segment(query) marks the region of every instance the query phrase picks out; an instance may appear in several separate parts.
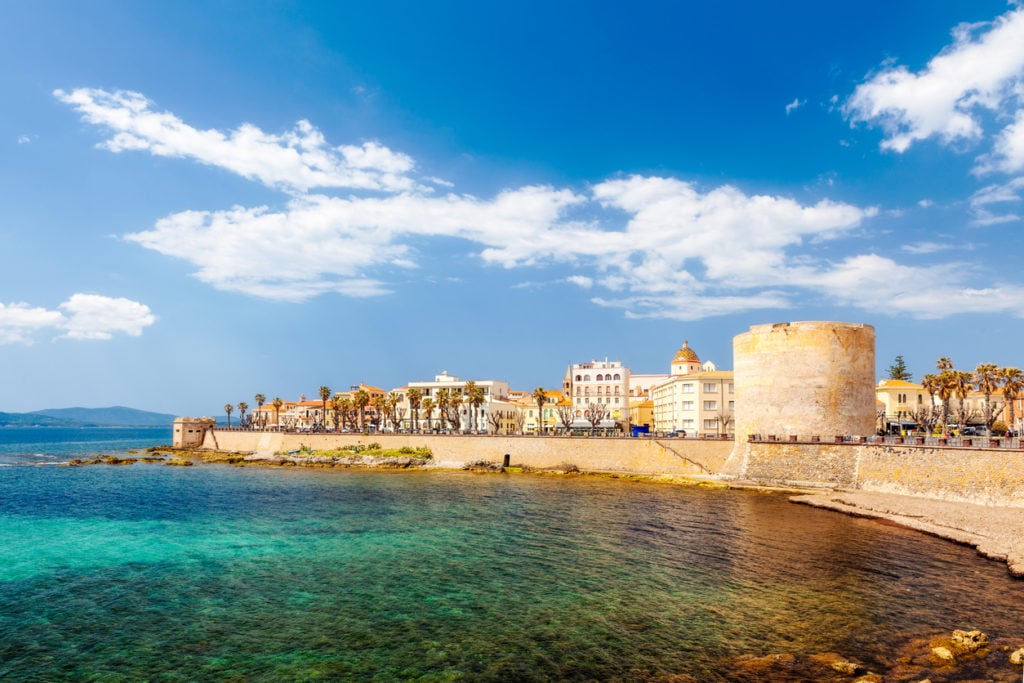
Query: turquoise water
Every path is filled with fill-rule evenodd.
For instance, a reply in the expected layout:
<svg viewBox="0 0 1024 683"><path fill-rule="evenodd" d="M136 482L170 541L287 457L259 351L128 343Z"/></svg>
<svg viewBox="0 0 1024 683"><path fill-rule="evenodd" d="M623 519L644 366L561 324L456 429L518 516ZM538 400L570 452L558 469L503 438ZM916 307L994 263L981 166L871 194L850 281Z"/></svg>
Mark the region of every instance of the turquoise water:
<svg viewBox="0 0 1024 683"><path fill-rule="evenodd" d="M0 467L0 681L584 680L652 680L679 673L700 681L782 680L779 675L744 678L733 660L747 654L840 652L881 669L909 639L977 627L993 638L1023 638L1024 593L1001 564L981 559L968 549L898 528L790 504L784 496L598 479L418 472L388 473L205 466L181 468L139 464L127 467ZM1020 680L1002 655L995 680Z"/></svg>

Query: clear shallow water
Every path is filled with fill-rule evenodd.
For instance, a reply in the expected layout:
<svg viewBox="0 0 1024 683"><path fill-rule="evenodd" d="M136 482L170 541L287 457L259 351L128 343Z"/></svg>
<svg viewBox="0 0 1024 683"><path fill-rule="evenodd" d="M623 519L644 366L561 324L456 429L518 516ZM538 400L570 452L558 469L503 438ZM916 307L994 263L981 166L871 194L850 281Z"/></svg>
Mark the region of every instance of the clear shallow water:
<svg viewBox="0 0 1024 683"><path fill-rule="evenodd" d="M839 652L872 663L914 637L977 627L994 637L1024 638L1022 590L1001 565L978 558L971 550L904 530L787 503L783 496L581 478L205 467L177 468L141 464L128 467L0 467L0 681L372 680L644 680L686 673L701 681L738 680L732 659L745 654Z"/></svg>

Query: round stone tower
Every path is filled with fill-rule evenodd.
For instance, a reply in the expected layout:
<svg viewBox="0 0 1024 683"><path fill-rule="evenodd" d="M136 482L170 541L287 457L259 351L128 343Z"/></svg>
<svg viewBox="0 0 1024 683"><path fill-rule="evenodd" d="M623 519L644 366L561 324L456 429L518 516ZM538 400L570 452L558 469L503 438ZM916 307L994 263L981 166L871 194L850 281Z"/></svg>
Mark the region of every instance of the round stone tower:
<svg viewBox="0 0 1024 683"><path fill-rule="evenodd" d="M793 322L752 326L749 331L734 337L735 434L738 442L745 442L750 434L775 435L784 438L789 435L832 437L836 435L869 435L875 432L875 331L872 325L835 322Z"/></svg>

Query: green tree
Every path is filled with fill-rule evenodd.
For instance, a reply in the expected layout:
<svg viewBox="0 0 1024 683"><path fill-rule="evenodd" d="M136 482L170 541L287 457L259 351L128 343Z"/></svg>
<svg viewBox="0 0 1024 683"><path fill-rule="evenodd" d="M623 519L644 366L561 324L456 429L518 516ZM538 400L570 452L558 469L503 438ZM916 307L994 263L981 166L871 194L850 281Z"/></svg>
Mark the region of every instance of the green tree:
<svg viewBox="0 0 1024 683"><path fill-rule="evenodd" d="M889 379L908 381L912 379L912 375L908 370L906 366L902 355L896 355L893 365L889 366L888 371L889 375Z"/></svg>
<svg viewBox="0 0 1024 683"><path fill-rule="evenodd" d="M485 401L485 397L483 388L477 385L475 381L469 380L466 385L466 399L471 408L470 413L470 431L477 431L477 417L480 408Z"/></svg>
<svg viewBox="0 0 1024 683"><path fill-rule="evenodd" d="M538 425L537 434L540 435L543 433L544 424L543 415L543 405L548 402L548 397L543 387L536 387L532 393L532 397L537 404L538 408Z"/></svg>
<svg viewBox="0 0 1024 683"><path fill-rule="evenodd" d="M972 382L973 378L973 374L965 371L949 370L950 377L949 382L951 383L953 392L956 396L959 404L958 411L958 425L962 429L965 424L971 417L966 407L966 399L968 395L973 387Z"/></svg>
<svg viewBox="0 0 1024 683"><path fill-rule="evenodd" d="M344 403L345 399L338 395L334 395L330 401L332 413L332 419L334 430L338 431L340 427L340 424L344 416Z"/></svg>
<svg viewBox="0 0 1024 683"><path fill-rule="evenodd" d="M1002 369L1002 386L1004 398L1007 404L1008 417L1009 423L1009 429L1016 430L1015 402L1022 389L1024 389L1024 373L1019 369L1015 367L1007 367Z"/></svg>
<svg viewBox="0 0 1024 683"><path fill-rule="evenodd" d="M443 429L444 423L448 418L448 410L451 400L451 393L448 388L442 388L437 391L436 398L436 404L439 416L439 421Z"/></svg>
<svg viewBox="0 0 1024 683"><path fill-rule="evenodd" d="M325 385L320 387L319 388L318 392L322 402L322 410L320 423L321 427L326 427L326 411L327 402L331 396L331 389Z"/></svg>
<svg viewBox="0 0 1024 683"><path fill-rule="evenodd" d="M265 403L266 399L265 395L261 393L257 393L254 397L257 405L257 411L261 411L262 407ZM266 420L264 415L260 412L260 423L261 421L260 427L265 426Z"/></svg>
<svg viewBox="0 0 1024 683"><path fill-rule="evenodd" d="M240 420L240 425L244 425L246 413L248 412L249 407L248 403L244 402L238 402L237 407L239 412Z"/></svg>
<svg viewBox="0 0 1024 683"><path fill-rule="evenodd" d="M234 410L234 406L230 403L224 405L224 410L227 416L227 427L230 428L231 424L231 414Z"/></svg>
<svg viewBox="0 0 1024 683"><path fill-rule="evenodd" d="M418 431L419 427L419 412L423 399L423 394L421 389L414 387L408 390L407 396L410 408L412 420L412 431Z"/></svg>
<svg viewBox="0 0 1024 683"><path fill-rule="evenodd" d="M423 412L424 417L427 423L427 430L428 432L432 430L431 421L431 416L435 408L434 400L429 396L422 399L421 407Z"/></svg>
<svg viewBox="0 0 1024 683"><path fill-rule="evenodd" d="M274 409L275 413L275 424L279 430L280 428L280 420L279 415L280 409L283 405L283 400L279 397L275 397L271 403Z"/></svg>
<svg viewBox="0 0 1024 683"><path fill-rule="evenodd" d="M360 389L355 392L353 399L353 405L358 412L359 420L359 429L366 432L365 417L365 412L366 408L370 403L370 396L364 389Z"/></svg>
<svg viewBox="0 0 1024 683"><path fill-rule="evenodd" d="M984 420L986 428L991 429L992 425L996 418L994 407L991 398L993 393L999 389L1003 375L999 367L991 363L982 363L976 367L972 379L973 386L985 396Z"/></svg>

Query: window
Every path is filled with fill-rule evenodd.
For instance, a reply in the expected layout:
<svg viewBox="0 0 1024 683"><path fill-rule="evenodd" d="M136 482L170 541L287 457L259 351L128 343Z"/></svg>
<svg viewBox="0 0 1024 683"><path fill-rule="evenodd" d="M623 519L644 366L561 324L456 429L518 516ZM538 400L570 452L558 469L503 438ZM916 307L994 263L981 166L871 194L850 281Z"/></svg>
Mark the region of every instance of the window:
<svg viewBox="0 0 1024 683"><path fill-rule="evenodd" d="M691 419L687 419L682 421L682 427L685 429L694 429L694 420Z"/></svg>
<svg viewBox="0 0 1024 683"><path fill-rule="evenodd" d="M692 411L694 408L694 402L692 401L686 401L682 402L682 410L687 411Z"/></svg>
<svg viewBox="0 0 1024 683"><path fill-rule="evenodd" d="M616 373L614 375L614 380L618 381L621 380L620 374Z"/></svg>
<svg viewBox="0 0 1024 683"><path fill-rule="evenodd" d="M682 384L682 393L694 393L694 386L692 383Z"/></svg>
<svg viewBox="0 0 1024 683"><path fill-rule="evenodd" d="M728 406L730 410L734 410L735 408L735 401L730 400L728 403Z"/></svg>
<svg viewBox="0 0 1024 683"><path fill-rule="evenodd" d="M920 406L923 402L923 398L921 394L918 394L917 399L918 406L919 404Z"/></svg>
<svg viewBox="0 0 1024 683"><path fill-rule="evenodd" d="M614 392L617 396L618 395L620 391L620 388L617 384L614 388Z"/></svg>
<svg viewBox="0 0 1024 683"><path fill-rule="evenodd" d="M717 419L704 419L704 430L713 430L717 429Z"/></svg>
<svg viewBox="0 0 1024 683"><path fill-rule="evenodd" d="M734 391L734 387L733 383L729 383L728 387L728 391L729 393L733 393Z"/></svg>
<svg viewBox="0 0 1024 683"><path fill-rule="evenodd" d="M718 385L713 383L704 383L704 393L716 393L718 389Z"/></svg>
<svg viewBox="0 0 1024 683"><path fill-rule="evenodd" d="M576 375L575 377L575 381L578 382L582 381L582 379L580 375Z"/></svg>
<svg viewBox="0 0 1024 683"><path fill-rule="evenodd" d="M601 381L604 381L604 376L601 374L597 374L595 380L599 382Z"/></svg>
<svg viewBox="0 0 1024 683"><path fill-rule="evenodd" d="M619 403L619 398L617 397L615 397L614 401L617 406Z"/></svg>
<svg viewBox="0 0 1024 683"><path fill-rule="evenodd" d="M717 401L704 401L703 406L704 410L717 410Z"/></svg>
<svg viewBox="0 0 1024 683"><path fill-rule="evenodd" d="M589 373L588 375L584 375L583 380L583 381L588 382L590 381L590 378Z"/></svg>

